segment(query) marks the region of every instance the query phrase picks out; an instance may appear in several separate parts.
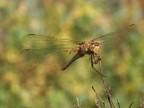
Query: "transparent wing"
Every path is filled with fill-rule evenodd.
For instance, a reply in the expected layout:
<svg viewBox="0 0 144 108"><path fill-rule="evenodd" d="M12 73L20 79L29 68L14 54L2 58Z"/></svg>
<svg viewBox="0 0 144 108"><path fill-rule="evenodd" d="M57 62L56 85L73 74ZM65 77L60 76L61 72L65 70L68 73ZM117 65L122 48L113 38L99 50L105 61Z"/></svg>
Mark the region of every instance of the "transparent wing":
<svg viewBox="0 0 144 108"><path fill-rule="evenodd" d="M136 30L136 25L135 24L131 24L131 25L125 27L121 29L114 32L111 32L111 33L100 36L92 40L95 41L99 41L103 43L107 43L112 42L110 41L114 39L115 40L120 40L121 38L121 37L125 36L130 33Z"/></svg>
<svg viewBox="0 0 144 108"><path fill-rule="evenodd" d="M69 59L67 59L64 57L71 58L69 57L74 55L68 53L74 48L78 48L77 47L76 41L69 39L60 38L52 37L44 35L30 34L29 34L23 37L23 39L24 53L28 61L29 60L34 60L39 63L41 63L47 60L52 63L56 63L56 61L61 62L60 65L62 65Z"/></svg>
<svg viewBox="0 0 144 108"><path fill-rule="evenodd" d="M24 39L24 45L27 49L27 47L32 47L36 49L39 48L45 48L51 45L55 45L56 47L60 47L68 45L68 46L76 44L77 42L73 40L69 39L55 37L51 37L46 35L30 34L29 34L25 36L24 35L23 41Z"/></svg>

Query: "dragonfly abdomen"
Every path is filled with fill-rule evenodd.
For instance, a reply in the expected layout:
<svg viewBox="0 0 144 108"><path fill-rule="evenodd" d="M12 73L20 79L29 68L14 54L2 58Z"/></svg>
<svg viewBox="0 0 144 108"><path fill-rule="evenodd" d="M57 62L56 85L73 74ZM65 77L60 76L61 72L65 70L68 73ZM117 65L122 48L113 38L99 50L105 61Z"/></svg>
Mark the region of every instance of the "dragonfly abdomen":
<svg viewBox="0 0 144 108"><path fill-rule="evenodd" d="M64 65L62 68L62 70L64 70L69 66L76 60L84 56L86 54L77 53L65 64Z"/></svg>

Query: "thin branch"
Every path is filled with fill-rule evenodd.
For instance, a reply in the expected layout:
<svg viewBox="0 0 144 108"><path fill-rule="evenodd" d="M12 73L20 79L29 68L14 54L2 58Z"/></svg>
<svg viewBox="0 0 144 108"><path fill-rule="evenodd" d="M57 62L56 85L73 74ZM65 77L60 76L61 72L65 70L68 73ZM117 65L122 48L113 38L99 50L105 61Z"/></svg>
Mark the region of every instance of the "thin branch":
<svg viewBox="0 0 144 108"><path fill-rule="evenodd" d="M110 87L108 88L103 77L101 77L104 87L106 95L108 99L109 103L111 107L111 108L115 108L115 107L111 98L110 91ZM100 69L101 74L102 72L101 59L99 63Z"/></svg>
<svg viewBox="0 0 144 108"><path fill-rule="evenodd" d="M77 108L81 108L80 102L78 98L79 97L76 97L77 101Z"/></svg>
<svg viewBox="0 0 144 108"><path fill-rule="evenodd" d="M133 106L134 101L130 104L129 108L131 108L132 104Z"/></svg>
<svg viewBox="0 0 144 108"><path fill-rule="evenodd" d="M100 96L96 91L92 85L92 88L98 98L102 104L103 104L104 108L106 108L106 106L104 102Z"/></svg>
<svg viewBox="0 0 144 108"><path fill-rule="evenodd" d="M119 108L120 108L120 104L117 98L117 103Z"/></svg>
<svg viewBox="0 0 144 108"><path fill-rule="evenodd" d="M99 104L97 100L95 98L95 103L98 108L102 108Z"/></svg>
<svg viewBox="0 0 144 108"><path fill-rule="evenodd" d="M144 108L144 100L142 99L140 103L139 108Z"/></svg>

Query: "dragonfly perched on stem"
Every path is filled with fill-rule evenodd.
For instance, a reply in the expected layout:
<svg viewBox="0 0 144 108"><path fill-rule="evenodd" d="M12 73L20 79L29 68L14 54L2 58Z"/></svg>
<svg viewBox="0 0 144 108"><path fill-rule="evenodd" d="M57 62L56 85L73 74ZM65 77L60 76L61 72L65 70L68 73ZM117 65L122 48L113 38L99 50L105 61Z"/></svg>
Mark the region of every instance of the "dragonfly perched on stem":
<svg viewBox="0 0 144 108"><path fill-rule="evenodd" d="M90 57L90 61L92 69L99 73L101 76L105 76L97 70L94 66L95 65L101 60L100 52L101 46L105 43L109 42L110 40L115 38L118 39L121 37L119 36L124 34L122 33L127 33L134 30L136 26L135 24L130 24L132 25L127 26L122 29L116 31L105 35L100 36L89 41L84 42L80 42L72 40L60 38L52 37L44 35L30 34L24 36L24 42L26 46L24 46L24 50L27 52L29 52L33 55L35 53L39 53L43 52L46 54L52 53L56 51L58 52L55 54L59 55L59 50L61 50L64 52L68 52L69 54L73 52L76 54L68 61L63 65L61 69L64 70L68 68L74 61L85 56L85 55L89 55ZM67 47L71 42L75 47L74 47L69 50ZM54 49L52 48L55 47Z"/></svg>

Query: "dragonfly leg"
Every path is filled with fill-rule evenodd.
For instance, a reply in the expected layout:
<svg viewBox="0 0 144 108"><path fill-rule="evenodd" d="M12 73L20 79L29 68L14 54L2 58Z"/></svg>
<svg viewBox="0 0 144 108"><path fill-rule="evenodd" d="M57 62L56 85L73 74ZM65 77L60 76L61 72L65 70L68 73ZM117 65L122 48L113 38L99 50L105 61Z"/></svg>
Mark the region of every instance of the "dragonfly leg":
<svg viewBox="0 0 144 108"><path fill-rule="evenodd" d="M105 76L97 70L94 66L95 63L93 62L94 56L93 54L90 55L91 65L92 69L102 76L103 77L107 77ZM102 59L99 59L101 58L97 59L97 63Z"/></svg>
<svg viewBox="0 0 144 108"><path fill-rule="evenodd" d="M100 63L98 62L102 59L101 58L99 55L96 60L93 61L94 64Z"/></svg>

